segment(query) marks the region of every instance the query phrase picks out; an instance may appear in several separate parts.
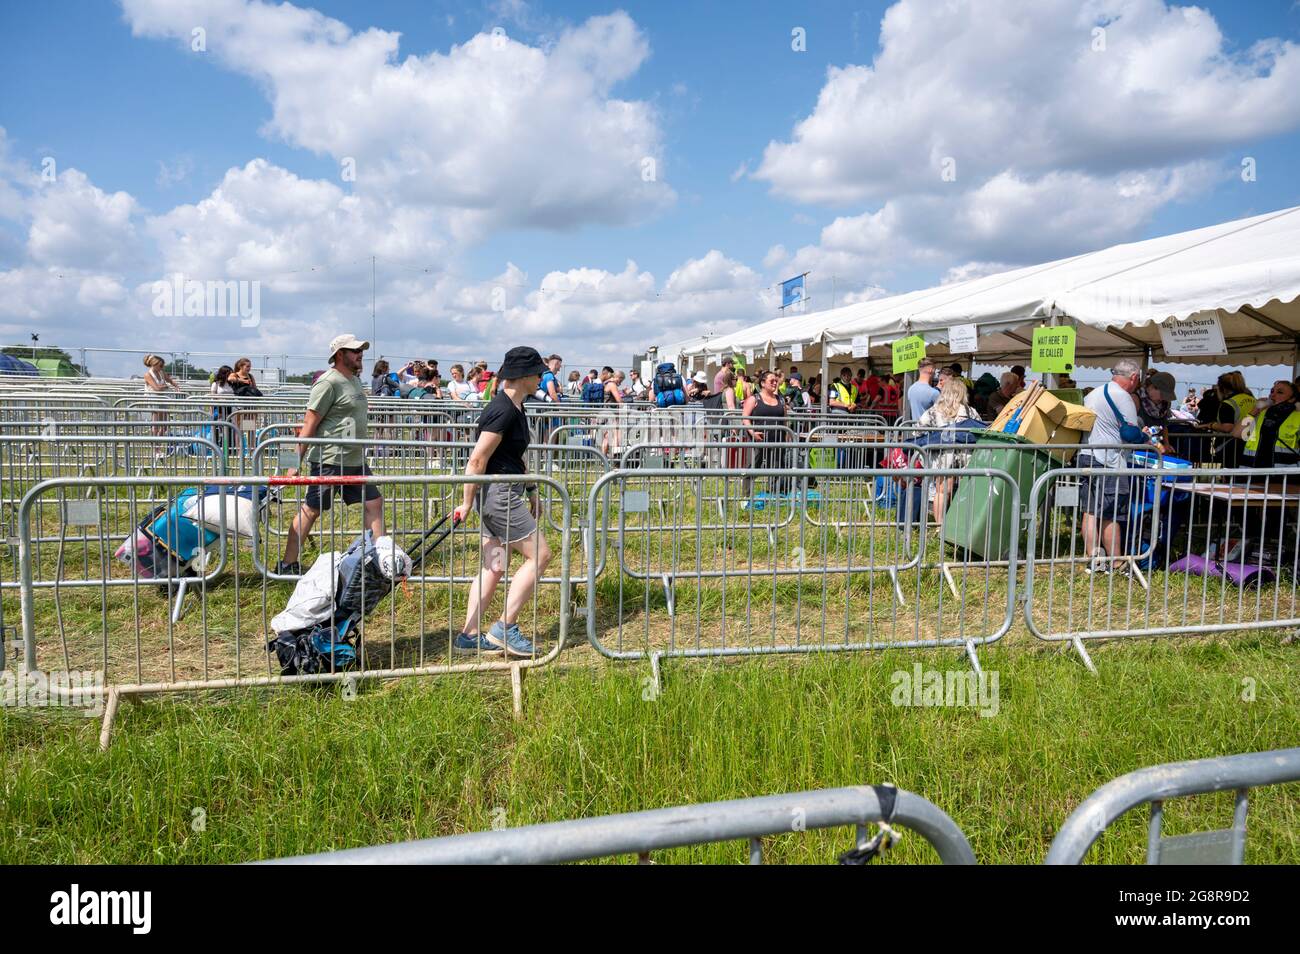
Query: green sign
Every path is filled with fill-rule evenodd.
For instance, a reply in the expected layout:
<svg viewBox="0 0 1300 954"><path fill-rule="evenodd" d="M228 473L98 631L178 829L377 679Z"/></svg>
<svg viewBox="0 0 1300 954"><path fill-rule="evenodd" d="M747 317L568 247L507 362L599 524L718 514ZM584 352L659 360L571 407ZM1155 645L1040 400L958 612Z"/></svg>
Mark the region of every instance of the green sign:
<svg viewBox="0 0 1300 954"><path fill-rule="evenodd" d="M1069 374L1073 372L1075 360L1076 332L1073 327L1039 327L1033 331L1031 366L1032 371L1039 373Z"/></svg>
<svg viewBox="0 0 1300 954"><path fill-rule="evenodd" d="M915 371L926 354L926 346L923 337L914 335L906 338L900 339L892 343L892 373Z"/></svg>

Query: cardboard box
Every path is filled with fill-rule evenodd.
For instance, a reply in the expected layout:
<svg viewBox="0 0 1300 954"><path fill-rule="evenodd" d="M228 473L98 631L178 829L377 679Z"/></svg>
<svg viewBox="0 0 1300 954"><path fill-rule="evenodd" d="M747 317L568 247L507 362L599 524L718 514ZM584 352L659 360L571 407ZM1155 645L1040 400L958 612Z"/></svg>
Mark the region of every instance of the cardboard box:
<svg viewBox="0 0 1300 954"><path fill-rule="evenodd" d="M1022 416L1014 433L1034 444L1051 445L1080 444L1095 422L1095 414L1084 406L1063 402L1050 393L1043 392L1028 413ZM1006 425L1028 396L1027 390L1014 396L989 427L993 431L1003 432ZM1076 451L1068 450L1052 453L1064 463L1068 463Z"/></svg>

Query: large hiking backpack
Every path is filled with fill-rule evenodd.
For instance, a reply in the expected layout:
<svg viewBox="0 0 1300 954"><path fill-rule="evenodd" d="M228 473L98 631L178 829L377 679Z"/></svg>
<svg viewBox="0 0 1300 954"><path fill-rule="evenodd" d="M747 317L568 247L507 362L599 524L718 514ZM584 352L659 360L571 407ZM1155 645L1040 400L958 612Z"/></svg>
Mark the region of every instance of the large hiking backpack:
<svg viewBox="0 0 1300 954"><path fill-rule="evenodd" d="M605 383L598 380L588 382L583 388L582 393L583 402L590 403L600 404L605 402Z"/></svg>
<svg viewBox="0 0 1300 954"><path fill-rule="evenodd" d="M686 403L684 382L672 362L664 362L657 366L654 379L654 388L656 405L661 408L670 406L681 405Z"/></svg>

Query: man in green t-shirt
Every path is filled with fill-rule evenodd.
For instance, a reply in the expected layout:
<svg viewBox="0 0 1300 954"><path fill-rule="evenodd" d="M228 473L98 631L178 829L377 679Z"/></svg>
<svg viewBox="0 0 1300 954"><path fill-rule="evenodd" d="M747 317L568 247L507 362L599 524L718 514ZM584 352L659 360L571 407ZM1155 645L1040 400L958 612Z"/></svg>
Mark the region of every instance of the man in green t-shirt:
<svg viewBox="0 0 1300 954"><path fill-rule="evenodd" d="M298 437L305 438L336 439L341 441L364 440L367 436L367 398L360 377L363 354L370 344L348 334L336 337L330 344L330 369L317 380L310 393L304 418ZM300 545L322 512L332 506L333 486L311 485L287 535L284 554L275 574L295 576L301 573L299 561ZM362 445L350 444L299 444L299 459L310 462L314 476L337 476L370 475ZM377 486L368 483L363 485L345 485L341 488L345 504L363 502L364 523L376 539L384 535L383 502ZM297 476L297 467L286 470L286 476Z"/></svg>

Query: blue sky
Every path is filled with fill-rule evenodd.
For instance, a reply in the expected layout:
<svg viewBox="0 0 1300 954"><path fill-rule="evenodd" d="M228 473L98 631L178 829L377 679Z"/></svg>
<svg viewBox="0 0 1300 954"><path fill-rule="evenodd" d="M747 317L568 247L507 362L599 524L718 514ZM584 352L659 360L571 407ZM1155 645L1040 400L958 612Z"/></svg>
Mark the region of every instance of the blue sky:
<svg viewBox="0 0 1300 954"><path fill-rule="evenodd" d="M623 359L633 349L772 317L772 282L809 269L815 306L826 305L831 274L841 295L910 291L965 269L967 275L1300 204L1300 118L1295 102L1300 12L1290 1L1180 7L1153 0L1017 3L722 3L326 2L279 8L198 1L60 2L0 5L0 334L18 341L35 329L61 344L309 353L338 326L369 332L369 254L379 254L380 349L390 354L491 355L520 340L570 352L575 364ZM150 314L150 283L179 269L194 279L262 280L264 316L255 328L221 320L198 323ZM957 189L937 190L926 166L939 149L958 156ZM370 28L402 34L395 56L365 54ZM1105 26L1110 49L1086 57L1092 26ZM58 183L33 183L46 156L57 160ZM655 158L654 181L635 181L639 154ZM358 151L357 180L340 179L340 161ZM1256 181L1235 174L1242 156L1256 159ZM494 27L504 31L498 60L485 53ZM190 49L194 25L205 25L207 49ZM805 31L806 51L792 50L793 29ZM408 56L424 62L402 76Z"/></svg>

